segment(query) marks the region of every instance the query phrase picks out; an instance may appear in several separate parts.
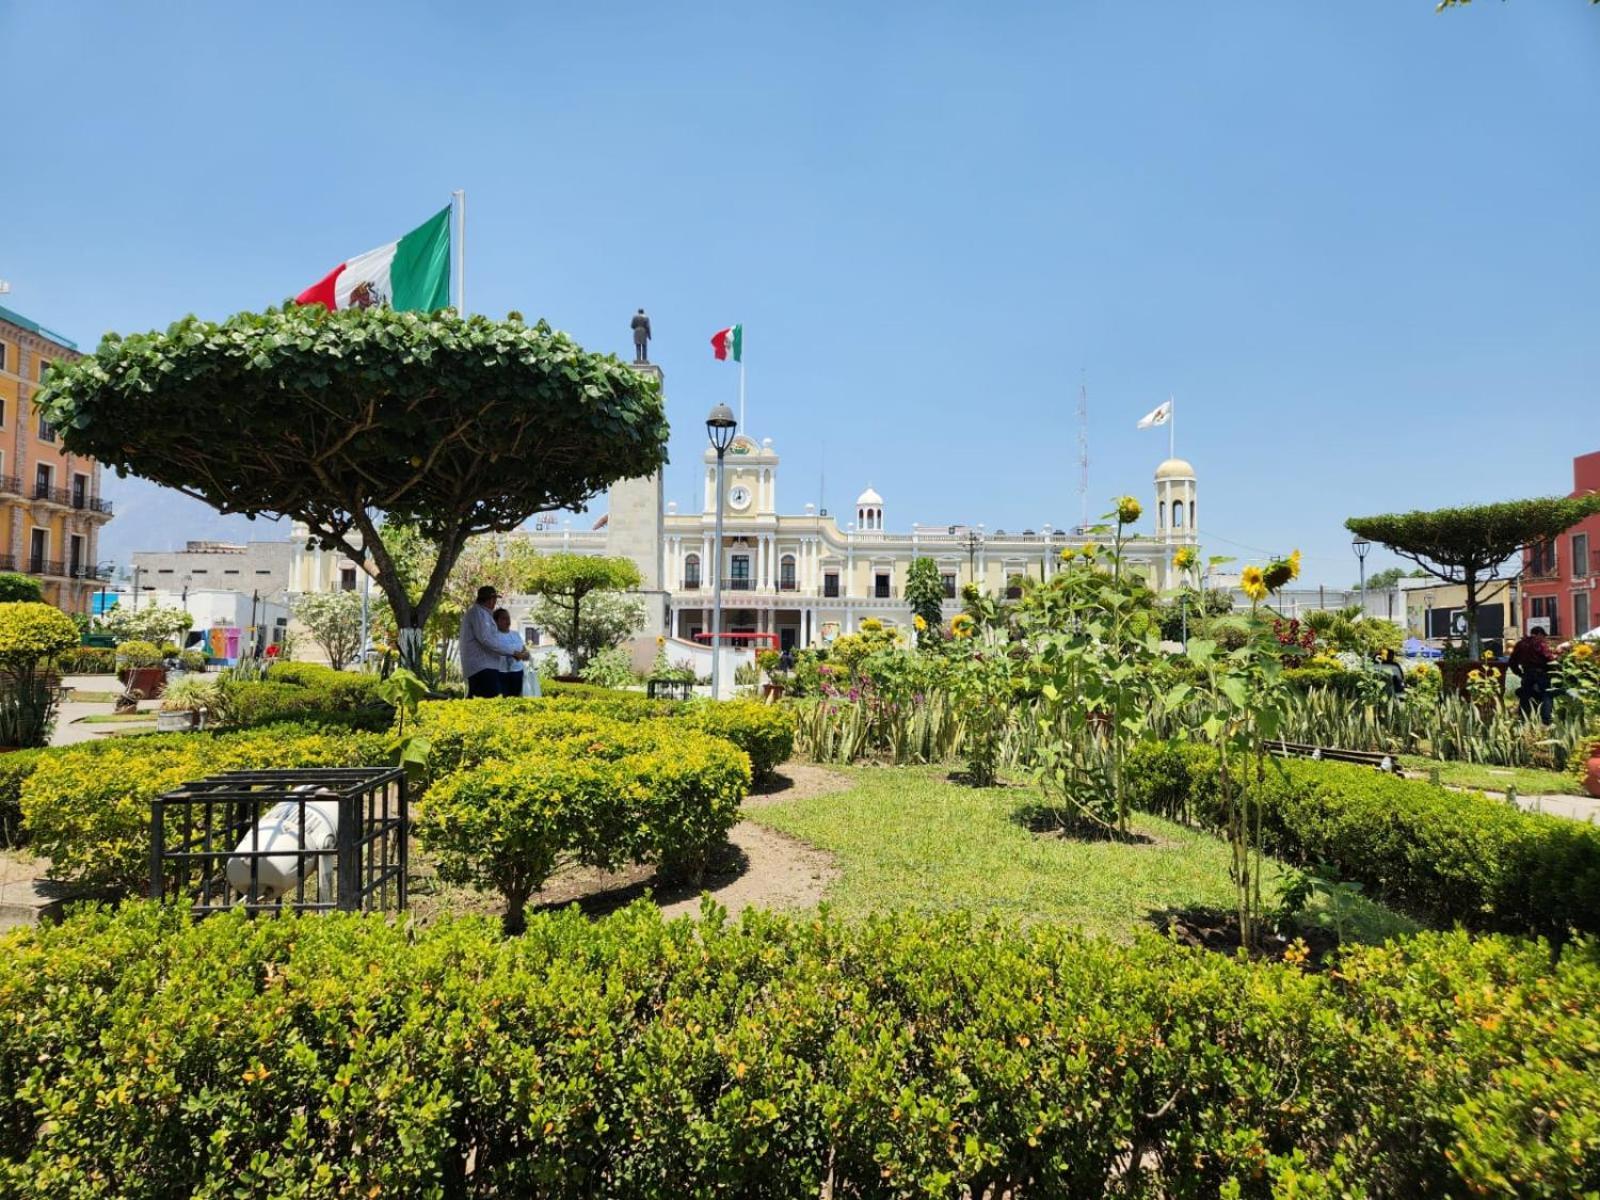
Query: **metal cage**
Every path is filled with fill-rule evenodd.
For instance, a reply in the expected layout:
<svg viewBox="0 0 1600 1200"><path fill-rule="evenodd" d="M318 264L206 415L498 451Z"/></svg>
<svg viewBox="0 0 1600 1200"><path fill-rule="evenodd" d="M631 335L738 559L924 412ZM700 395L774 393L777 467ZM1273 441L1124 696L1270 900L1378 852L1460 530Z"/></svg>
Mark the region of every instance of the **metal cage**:
<svg viewBox="0 0 1600 1200"><path fill-rule="evenodd" d="M196 916L243 907L248 912L382 911L406 908L409 858L409 810L404 771L394 768L318 768L230 772L189 783L152 801L151 896L163 900L190 899Z"/></svg>

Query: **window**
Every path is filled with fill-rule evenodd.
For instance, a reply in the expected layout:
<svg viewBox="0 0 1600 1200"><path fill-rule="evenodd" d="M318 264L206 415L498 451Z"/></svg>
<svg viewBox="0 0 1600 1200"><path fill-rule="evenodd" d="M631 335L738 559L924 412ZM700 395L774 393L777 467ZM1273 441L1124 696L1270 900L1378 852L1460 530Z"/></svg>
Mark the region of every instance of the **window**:
<svg viewBox="0 0 1600 1200"><path fill-rule="evenodd" d="M524 626L523 634L525 644L535 647L540 646L541 632L535 626Z"/></svg>
<svg viewBox="0 0 1600 1200"><path fill-rule="evenodd" d="M356 587L356 567L342 567L340 571L340 589L344 591L354 591Z"/></svg>
<svg viewBox="0 0 1600 1200"><path fill-rule="evenodd" d="M701 585L701 564L699 554L689 554L685 560L683 588L687 590L698 590Z"/></svg>
<svg viewBox="0 0 1600 1200"><path fill-rule="evenodd" d="M874 598L889 598L891 594L891 574L887 572L875 572L874 593Z"/></svg>
<svg viewBox="0 0 1600 1200"><path fill-rule="evenodd" d="M945 599L954 599L957 594L957 575L951 572L941 574L941 580L943 587L943 594Z"/></svg>
<svg viewBox="0 0 1600 1200"><path fill-rule="evenodd" d="M36 465L35 499L49 499L53 480L52 470L49 465L40 463Z"/></svg>
<svg viewBox="0 0 1600 1200"><path fill-rule="evenodd" d="M38 437L45 442L52 443L56 442L56 432L54 426L49 423L41 409L38 416Z"/></svg>
<svg viewBox="0 0 1600 1200"><path fill-rule="evenodd" d="M29 569L31 573L40 574L44 573L49 549L49 536L47 530L34 527L31 531L30 548L30 564Z"/></svg>
<svg viewBox="0 0 1600 1200"><path fill-rule="evenodd" d="M1172 517L1171 526L1175 529L1182 529L1185 525L1185 519L1184 506L1182 501L1174 501L1172 504Z"/></svg>
<svg viewBox="0 0 1600 1200"><path fill-rule="evenodd" d="M1571 541L1572 563L1572 573L1576 576L1585 576L1592 573L1593 569L1590 561L1589 540L1588 533L1573 534ZM1574 633L1586 632L1587 626L1575 628Z"/></svg>
<svg viewBox="0 0 1600 1200"><path fill-rule="evenodd" d="M38 366L38 379L42 382L45 378L51 364L49 360L40 359Z"/></svg>
<svg viewBox="0 0 1600 1200"><path fill-rule="evenodd" d="M779 576L779 588L783 591L793 591L797 589L796 568L796 558L792 555L785 555L780 559Z"/></svg>
<svg viewBox="0 0 1600 1200"><path fill-rule="evenodd" d="M1008 579L1005 595L1006 599L1011 600L1019 600L1022 596L1022 580L1020 576L1012 575Z"/></svg>
<svg viewBox="0 0 1600 1200"><path fill-rule="evenodd" d="M1556 575L1557 567L1556 544L1553 539L1537 543L1529 547L1528 572L1533 577L1550 577Z"/></svg>
<svg viewBox="0 0 1600 1200"><path fill-rule="evenodd" d="M204 568L195 568L191 570L193 575L203 575L208 574L208 569Z"/></svg>
<svg viewBox="0 0 1600 1200"><path fill-rule="evenodd" d="M746 555L733 555L731 561L731 576L730 585L733 590L750 590L750 557Z"/></svg>
<svg viewBox="0 0 1600 1200"><path fill-rule="evenodd" d="M89 478L86 474L77 473L73 474L72 494L72 503L74 508L82 509L87 507Z"/></svg>
<svg viewBox="0 0 1600 1200"><path fill-rule="evenodd" d="M157 572L159 574L168 575L174 573L174 568L160 568Z"/></svg>
<svg viewBox="0 0 1600 1200"><path fill-rule="evenodd" d="M5 406L4 399L0 397L0 428L5 428Z"/></svg>
<svg viewBox="0 0 1600 1200"><path fill-rule="evenodd" d="M258 576L265 576L273 574L270 569L256 569L254 573Z"/></svg>
<svg viewBox="0 0 1600 1200"><path fill-rule="evenodd" d="M70 535L69 544L69 560L70 574L74 577L80 577L82 573L84 564L84 538L80 535Z"/></svg>
<svg viewBox="0 0 1600 1200"><path fill-rule="evenodd" d="M824 579L823 596L830 598L836 598L840 596L839 577L838 572L825 572Z"/></svg>
<svg viewBox="0 0 1600 1200"><path fill-rule="evenodd" d="M1586 592L1578 592L1573 597L1573 636L1580 636L1590 630L1593 625L1593 616L1591 612L1590 595Z"/></svg>
<svg viewBox="0 0 1600 1200"><path fill-rule="evenodd" d="M8 346L5 342L0 342L0 371L5 371L7 364L7 358Z"/></svg>
<svg viewBox="0 0 1600 1200"><path fill-rule="evenodd" d="M236 575L240 574L239 569L224 569L224 575Z"/></svg>
<svg viewBox="0 0 1600 1200"><path fill-rule="evenodd" d="M1533 622L1542 622L1549 635L1554 636L1559 633L1558 602L1556 597L1533 597L1530 602L1530 629Z"/></svg>

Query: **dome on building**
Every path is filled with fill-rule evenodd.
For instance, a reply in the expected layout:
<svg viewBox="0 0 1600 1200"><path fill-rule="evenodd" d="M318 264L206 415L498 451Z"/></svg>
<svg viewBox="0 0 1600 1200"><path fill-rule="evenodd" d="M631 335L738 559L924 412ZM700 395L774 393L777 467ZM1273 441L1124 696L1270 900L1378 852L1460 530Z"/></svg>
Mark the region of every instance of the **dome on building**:
<svg viewBox="0 0 1600 1200"><path fill-rule="evenodd" d="M1195 473L1194 468L1188 461L1176 458L1171 458L1162 462L1156 469L1155 476L1156 481L1168 479L1195 479Z"/></svg>
<svg viewBox="0 0 1600 1200"><path fill-rule="evenodd" d="M883 499L870 485L857 499L856 503L858 506L865 505L880 505L884 503Z"/></svg>

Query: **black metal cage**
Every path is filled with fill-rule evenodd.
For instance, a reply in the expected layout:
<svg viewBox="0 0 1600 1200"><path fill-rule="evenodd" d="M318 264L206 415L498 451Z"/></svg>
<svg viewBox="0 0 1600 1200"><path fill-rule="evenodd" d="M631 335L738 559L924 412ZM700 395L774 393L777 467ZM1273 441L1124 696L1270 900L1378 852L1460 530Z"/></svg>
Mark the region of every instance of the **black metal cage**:
<svg viewBox="0 0 1600 1200"><path fill-rule="evenodd" d="M381 911L406 907L409 858L409 811L404 771L393 768L321 768L230 772L189 783L152 801L151 896L160 899L190 899L196 916L242 907L249 912L304 911Z"/></svg>

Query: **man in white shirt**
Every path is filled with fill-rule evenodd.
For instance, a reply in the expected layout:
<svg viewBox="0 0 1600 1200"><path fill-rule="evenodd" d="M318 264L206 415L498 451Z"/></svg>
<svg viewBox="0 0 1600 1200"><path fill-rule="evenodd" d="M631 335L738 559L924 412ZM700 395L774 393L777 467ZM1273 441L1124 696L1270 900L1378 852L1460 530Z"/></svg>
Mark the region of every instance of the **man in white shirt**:
<svg viewBox="0 0 1600 1200"><path fill-rule="evenodd" d="M497 628L492 614L499 596L494 586L484 585L478 589L475 602L462 615L458 636L458 645L462 672L467 682L469 698L489 698L501 695L501 660L509 654L504 635ZM520 661L527 661L530 655L524 646L509 656Z"/></svg>

